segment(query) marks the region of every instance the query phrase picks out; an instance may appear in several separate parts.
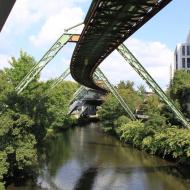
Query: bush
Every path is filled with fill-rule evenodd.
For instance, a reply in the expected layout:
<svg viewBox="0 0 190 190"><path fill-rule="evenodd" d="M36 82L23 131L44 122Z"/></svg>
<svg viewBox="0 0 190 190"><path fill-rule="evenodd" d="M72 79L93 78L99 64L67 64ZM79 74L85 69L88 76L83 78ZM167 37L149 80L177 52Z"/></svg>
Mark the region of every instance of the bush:
<svg viewBox="0 0 190 190"><path fill-rule="evenodd" d="M132 120L127 117L128 116L123 115L119 117L114 123L115 126L119 127L124 124L126 124Z"/></svg>
<svg viewBox="0 0 190 190"><path fill-rule="evenodd" d="M172 127L165 128L161 125L160 128L150 127L143 124L142 122L138 121L131 121L119 127L120 135L121 139L125 142L131 144L136 147L143 150L155 155L158 155L164 158L171 158L181 163L189 164L190 160L190 131L187 129L180 129L175 126L170 126Z"/></svg>
<svg viewBox="0 0 190 190"><path fill-rule="evenodd" d="M0 151L0 189L3 190L4 190L3 176L6 174L7 174L8 170L8 164L6 160L7 160L7 155L5 151Z"/></svg>

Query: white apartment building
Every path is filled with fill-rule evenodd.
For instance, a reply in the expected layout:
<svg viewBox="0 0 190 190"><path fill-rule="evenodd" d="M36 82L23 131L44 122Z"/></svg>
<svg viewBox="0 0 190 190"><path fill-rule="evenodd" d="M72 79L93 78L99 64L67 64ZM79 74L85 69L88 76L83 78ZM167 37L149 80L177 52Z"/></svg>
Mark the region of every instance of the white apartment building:
<svg viewBox="0 0 190 190"><path fill-rule="evenodd" d="M181 69L185 70L190 71L190 32L189 32L186 42L184 43L177 44L174 55L174 70L181 70Z"/></svg>

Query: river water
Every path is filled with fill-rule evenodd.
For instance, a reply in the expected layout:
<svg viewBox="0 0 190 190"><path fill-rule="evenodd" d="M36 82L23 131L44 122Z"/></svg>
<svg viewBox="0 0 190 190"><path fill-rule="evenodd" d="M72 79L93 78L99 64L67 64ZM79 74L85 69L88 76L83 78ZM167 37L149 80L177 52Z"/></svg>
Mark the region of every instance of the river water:
<svg viewBox="0 0 190 190"><path fill-rule="evenodd" d="M8 190L40 190L44 189L49 190L190 190L190 173L188 168L179 168L174 164L134 149L130 146L124 145L115 138L111 136L108 136L102 133L98 125L98 124L91 123L91 124L85 127L79 127L67 131L60 134L53 139L47 148L47 156L46 161L42 162L40 166L40 173L35 183L30 181L26 182L24 186L17 187L13 184L8 187Z"/></svg>

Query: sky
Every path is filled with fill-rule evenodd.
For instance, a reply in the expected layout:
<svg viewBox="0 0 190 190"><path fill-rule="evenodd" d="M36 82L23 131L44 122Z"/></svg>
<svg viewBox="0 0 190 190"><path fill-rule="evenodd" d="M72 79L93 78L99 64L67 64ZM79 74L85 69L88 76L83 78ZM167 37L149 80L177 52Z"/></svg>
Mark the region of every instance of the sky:
<svg viewBox="0 0 190 190"><path fill-rule="evenodd" d="M31 55L38 61L51 46L56 41L66 28L73 26L83 21L90 5L92 1L90 0L45 0L17 0L9 16L3 29L0 34L0 69L6 67L10 67L9 63L10 57L18 57L20 50L26 51L27 53ZM124 42L127 46L136 57L163 89L166 89L169 83L170 73L170 65L173 65L173 54L176 44L185 41L190 28L189 17L190 19L190 0L173 0L169 5L162 10L129 38ZM135 82L136 86L144 83L138 75L120 55L116 50L99 66L113 84L117 84L121 80L125 81L130 80ZM52 78L58 77L69 66L75 44L67 44L52 61L45 67L41 73L41 80L45 81ZM82 31L82 26L70 32L79 33ZM71 80L71 76L67 79Z"/></svg>

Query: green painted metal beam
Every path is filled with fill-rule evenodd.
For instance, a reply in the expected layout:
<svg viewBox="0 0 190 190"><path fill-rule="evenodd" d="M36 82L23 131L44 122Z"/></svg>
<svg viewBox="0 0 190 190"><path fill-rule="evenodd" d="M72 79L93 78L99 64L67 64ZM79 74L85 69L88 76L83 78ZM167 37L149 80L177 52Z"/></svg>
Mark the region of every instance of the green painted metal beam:
<svg viewBox="0 0 190 190"><path fill-rule="evenodd" d="M159 86L156 82L147 71L140 63L136 58L129 50L124 44L121 44L117 49L118 51L122 56L133 68L141 77L152 89L152 90L156 92L156 93L171 109L175 114L177 117L185 127L190 128L190 126L188 122L181 111L176 107L174 103L165 93Z"/></svg>
<svg viewBox="0 0 190 190"><path fill-rule="evenodd" d="M98 68L95 72L93 78L94 76L94 80L102 80L105 85L110 91L114 96L120 104L128 114L131 119L134 120L136 119L135 116L127 104L120 95L117 90L109 81L100 69ZM72 100L70 101L71 103L76 100L79 96L84 95L86 90L86 87L82 86L74 93Z"/></svg>
<svg viewBox="0 0 190 190"><path fill-rule="evenodd" d="M87 87L82 86L81 85L79 89L77 89L77 90L73 95L73 97L70 102L70 104L75 101L78 97L86 88Z"/></svg>
<svg viewBox="0 0 190 190"><path fill-rule="evenodd" d="M54 88L61 83L70 73L70 68L67 68L59 78L58 76L58 79L54 81L54 82L51 87L52 90Z"/></svg>
<svg viewBox="0 0 190 190"><path fill-rule="evenodd" d="M42 58L29 72L24 78L18 85L15 89L17 93L21 93L27 86L36 76L38 74L39 74L42 69L52 60L64 45L68 42L72 35L73 34L70 34L64 33L54 44Z"/></svg>
<svg viewBox="0 0 190 190"><path fill-rule="evenodd" d="M98 68L97 68L94 75L95 76L102 80L111 92L115 97L120 104L128 114L131 119L132 120L136 120L136 117L135 116L128 105L126 103L120 95L117 90L109 81L102 71Z"/></svg>
<svg viewBox="0 0 190 190"><path fill-rule="evenodd" d="M53 59L62 48L68 41L75 42L71 40L72 36L76 36L75 35L67 33L69 31L83 24L83 22L76 25L64 30L65 31L61 36L54 44L45 54L42 58L29 72L18 85L15 89L17 93L21 93L27 86L36 76L38 74L39 74L42 69Z"/></svg>

